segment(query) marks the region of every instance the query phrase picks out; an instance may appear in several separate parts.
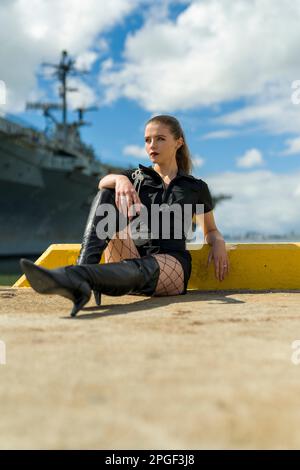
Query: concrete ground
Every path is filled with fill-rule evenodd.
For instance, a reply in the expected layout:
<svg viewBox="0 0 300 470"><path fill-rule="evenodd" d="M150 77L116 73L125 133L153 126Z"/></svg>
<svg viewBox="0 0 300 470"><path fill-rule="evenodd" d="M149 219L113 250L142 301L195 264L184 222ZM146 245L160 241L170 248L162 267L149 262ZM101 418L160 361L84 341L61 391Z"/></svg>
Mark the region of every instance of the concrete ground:
<svg viewBox="0 0 300 470"><path fill-rule="evenodd" d="M87 308L74 319L69 317L71 301L55 296L42 296L29 289L12 289L3 286L0 290L0 334L2 363L6 349L6 364L0 363L0 449L200 449L204 448L241 449L293 449L300 448L300 365L300 350L292 350L292 343L300 338L300 292L220 292L216 293L190 292L185 296L150 298L134 296L114 297L103 296L103 306L96 308L92 299Z"/></svg>

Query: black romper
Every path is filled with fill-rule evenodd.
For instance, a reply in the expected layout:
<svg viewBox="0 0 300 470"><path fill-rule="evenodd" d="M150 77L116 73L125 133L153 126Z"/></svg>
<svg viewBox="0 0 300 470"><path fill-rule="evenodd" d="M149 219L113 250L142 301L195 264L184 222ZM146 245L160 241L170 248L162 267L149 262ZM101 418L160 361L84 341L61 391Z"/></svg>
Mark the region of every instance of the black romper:
<svg viewBox="0 0 300 470"><path fill-rule="evenodd" d="M146 207L150 216L152 204L158 204L164 212L171 204L179 204L184 208L183 204L192 204L192 215L194 215L196 210L196 204L204 204L204 213L211 211L213 208L212 198L207 183L200 179L193 177L182 170L178 170L177 175L166 188L163 180L158 173L154 170L152 166L145 166L139 163L139 168L124 170L120 174L127 176L136 189L142 204ZM163 239L162 237L154 238L150 235L148 239L138 244L134 241L140 256L155 254L168 254L173 256L181 263L184 273L184 290L181 294L186 294L187 286L191 273L191 257L190 253L186 248L186 238L183 230L181 239L175 239L172 224L172 218L170 218L171 224L170 239ZM149 225L151 233L151 222L149 217Z"/></svg>

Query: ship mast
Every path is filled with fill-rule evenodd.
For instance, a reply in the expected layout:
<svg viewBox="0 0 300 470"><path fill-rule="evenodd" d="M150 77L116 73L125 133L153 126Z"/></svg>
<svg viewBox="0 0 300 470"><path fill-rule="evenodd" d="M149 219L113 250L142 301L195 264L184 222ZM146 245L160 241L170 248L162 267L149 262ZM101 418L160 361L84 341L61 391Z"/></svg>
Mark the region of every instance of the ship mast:
<svg viewBox="0 0 300 470"><path fill-rule="evenodd" d="M62 100L62 104L52 103L47 103L47 104L39 102L31 103L27 103L27 109L42 109L46 117L49 118L49 117L57 124L57 120L51 115L50 110L53 109L53 110L62 109L62 123L60 124L64 130L65 139L67 139L68 121L67 123L68 116L67 93L77 91L79 90L76 88L72 88L67 86L67 80L69 75L82 75L89 72L85 70L80 70L75 67L75 60L70 58L67 51L63 50L61 54L61 58L59 64L46 63L42 63L42 66L46 67L50 67L54 69L53 75L58 79L61 85L59 89L59 94Z"/></svg>
<svg viewBox="0 0 300 470"><path fill-rule="evenodd" d="M41 64L45 67L51 67L55 69L53 75L57 77L61 84L60 91L60 96L62 99L62 124L67 126L67 92L73 92L79 90L76 88L71 88L67 86L67 79L68 75L79 75L89 73L85 70L76 69L75 64L75 60L70 58L67 51L63 49L61 56L61 61L57 64L45 63Z"/></svg>
<svg viewBox="0 0 300 470"><path fill-rule="evenodd" d="M78 115L78 121L75 123L78 127L83 126L87 126L91 125L91 123L86 121L84 121L84 114L87 112L99 110L97 106L92 106L90 107L84 107L76 108L75 111L77 111Z"/></svg>

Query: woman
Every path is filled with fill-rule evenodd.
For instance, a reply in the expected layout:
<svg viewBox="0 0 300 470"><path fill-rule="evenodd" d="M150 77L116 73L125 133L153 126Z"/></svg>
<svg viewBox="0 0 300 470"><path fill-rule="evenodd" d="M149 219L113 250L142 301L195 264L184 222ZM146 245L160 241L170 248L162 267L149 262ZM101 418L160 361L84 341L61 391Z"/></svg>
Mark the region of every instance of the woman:
<svg viewBox="0 0 300 470"><path fill-rule="evenodd" d="M102 293L113 296L132 294L154 296L178 295L186 294L187 285L191 272L191 256L186 247L186 230L180 226L180 236L174 234L178 227L178 221L182 222L188 207L192 208L192 217L196 212L196 204L201 204L204 209L204 215L195 217L202 228L206 242L211 246L207 265L214 260L216 278L221 281L229 271L229 263L223 238L216 226L214 219L210 192L205 182L190 175L191 165L190 155L183 131L177 119L171 116L159 115L150 119L145 125L145 148L153 165L145 166L140 164L138 169L124 171L121 175L109 174L100 180L98 193L93 202L84 234L77 265L51 270L40 267L28 260L21 260L21 266L31 285L38 292L44 294L59 294L72 300L74 304L71 314L73 317L87 303L93 289L98 305ZM172 218L171 213L175 205L181 210L179 218ZM169 224L168 237L163 236L162 226L166 220ZM114 208L113 219L109 218L107 230L107 211ZM105 257L105 264L99 264L103 250ZM145 231L138 230L143 224L147 227ZM140 217L145 208L146 219ZM159 208L153 216L152 208Z"/></svg>

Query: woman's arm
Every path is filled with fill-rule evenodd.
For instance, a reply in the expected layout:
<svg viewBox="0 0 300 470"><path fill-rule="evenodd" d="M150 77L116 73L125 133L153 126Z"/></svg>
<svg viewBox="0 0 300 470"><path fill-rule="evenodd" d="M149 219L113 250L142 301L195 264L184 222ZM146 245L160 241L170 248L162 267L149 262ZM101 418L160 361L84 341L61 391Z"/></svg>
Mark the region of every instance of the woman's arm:
<svg viewBox="0 0 300 470"><path fill-rule="evenodd" d="M205 242L211 246L213 246L215 242L220 241L225 243L224 239L222 235L219 231L218 229L214 229L207 232L205 238Z"/></svg>
<svg viewBox="0 0 300 470"><path fill-rule="evenodd" d="M209 244L212 247L209 253L207 264L207 268L209 265L213 258L214 259L215 271L215 275L217 279L221 281L224 279L225 275L229 273L229 260L227 255L225 242L223 237L217 228L214 218L213 211L210 211L203 214L199 214L196 218L196 222L200 225L203 231L204 237L205 242Z"/></svg>
<svg viewBox="0 0 300 470"><path fill-rule="evenodd" d="M204 237L205 242L212 246L217 241L223 241L224 243L224 239L222 235L217 228L214 218L213 212L212 210L203 214L196 215L196 221L197 225L200 225L203 231Z"/></svg>
<svg viewBox="0 0 300 470"><path fill-rule="evenodd" d="M115 201L116 205L120 212L124 214L128 214L130 220L134 214L132 214L132 207L133 205L137 213L139 213L141 209L141 202L139 196L136 191L133 185L128 177L124 175L108 174L100 180L99 185L99 190L107 188L115 188Z"/></svg>
<svg viewBox="0 0 300 470"><path fill-rule="evenodd" d="M121 178L125 178L128 179L127 176L123 175L111 174L109 174L105 176L99 181L98 189L109 188L115 188L117 180Z"/></svg>

